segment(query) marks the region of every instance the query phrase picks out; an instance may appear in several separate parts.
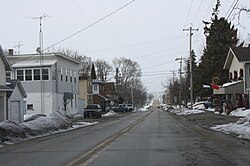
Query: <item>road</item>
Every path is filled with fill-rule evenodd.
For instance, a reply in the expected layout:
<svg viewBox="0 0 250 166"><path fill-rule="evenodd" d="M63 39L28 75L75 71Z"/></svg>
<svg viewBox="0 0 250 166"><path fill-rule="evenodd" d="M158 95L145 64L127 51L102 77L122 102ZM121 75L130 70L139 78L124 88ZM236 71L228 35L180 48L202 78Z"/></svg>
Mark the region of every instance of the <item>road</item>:
<svg viewBox="0 0 250 166"><path fill-rule="evenodd" d="M220 166L241 165L249 165L250 161L249 157L250 153L249 142L244 140L240 140L235 137L212 131L199 126L196 122L187 118L183 119L157 108L155 105L149 111L125 114L121 116L107 118L103 118L98 124L66 132L22 142L0 148L0 157L1 165L8 166L23 165L27 166L62 165L70 166L71 165L112 166L130 166L134 165L138 166L169 165L216 165ZM95 119L90 119L90 121L95 121Z"/></svg>

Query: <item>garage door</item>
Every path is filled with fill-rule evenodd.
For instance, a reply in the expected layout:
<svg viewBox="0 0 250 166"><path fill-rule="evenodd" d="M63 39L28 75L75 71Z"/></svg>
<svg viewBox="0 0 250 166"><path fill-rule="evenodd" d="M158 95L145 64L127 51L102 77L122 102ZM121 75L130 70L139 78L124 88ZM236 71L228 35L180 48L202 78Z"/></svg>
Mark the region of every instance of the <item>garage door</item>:
<svg viewBox="0 0 250 166"><path fill-rule="evenodd" d="M18 123L22 122L21 121L21 114L20 101L11 101L10 106L10 120L14 121Z"/></svg>

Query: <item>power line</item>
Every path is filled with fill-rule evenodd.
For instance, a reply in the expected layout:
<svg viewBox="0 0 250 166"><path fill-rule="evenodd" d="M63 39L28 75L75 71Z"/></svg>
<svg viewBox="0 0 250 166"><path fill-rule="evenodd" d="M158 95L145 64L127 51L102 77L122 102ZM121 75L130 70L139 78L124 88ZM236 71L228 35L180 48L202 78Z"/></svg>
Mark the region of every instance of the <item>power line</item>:
<svg viewBox="0 0 250 166"><path fill-rule="evenodd" d="M136 1L134 0L131 1L117 9L103 17L94 22L80 30L59 41L53 44L45 49L44 50L50 49L51 48L67 40L80 33L83 31L84 31L98 23L102 21L116 13L124 8L128 6L134 2Z"/></svg>
<svg viewBox="0 0 250 166"><path fill-rule="evenodd" d="M41 50L42 52L51 48L58 44L63 42L80 33L85 30L86 30L91 27L107 18L119 11L128 6L134 2L136 1L134 0L133 0L128 3L115 10L109 14L92 23L86 27L67 37L63 39L48 47L43 50ZM21 62L30 58L31 58L37 54L32 54L34 55L31 55L22 59L21 60L16 62L17 63Z"/></svg>
<svg viewBox="0 0 250 166"><path fill-rule="evenodd" d="M228 16L227 16L226 20L228 20L228 19L232 13L239 1L240 0L236 0L235 5L234 3L233 8L231 4L230 8L232 7L231 11L230 11ZM231 9L229 9L229 10L230 10ZM227 13L228 13L228 12L227 11Z"/></svg>
<svg viewBox="0 0 250 166"><path fill-rule="evenodd" d="M121 46L117 46L109 48L105 48L94 51L86 52L86 54L91 53L89 54L97 53L99 52L112 50L123 49L127 48L140 46L154 43L163 42L169 40L173 40L185 37L183 36L174 36L176 37L164 38L153 40L142 42L131 44Z"/></svg>

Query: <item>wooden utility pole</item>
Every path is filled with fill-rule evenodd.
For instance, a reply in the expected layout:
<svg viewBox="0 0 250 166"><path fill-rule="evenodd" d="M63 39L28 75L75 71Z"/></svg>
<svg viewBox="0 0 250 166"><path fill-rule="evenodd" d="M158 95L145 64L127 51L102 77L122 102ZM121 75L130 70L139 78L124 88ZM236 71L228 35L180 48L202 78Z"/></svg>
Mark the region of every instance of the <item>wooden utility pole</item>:
<svg viewBox="0 0 250 166"><path fill-rule="evenodd" d="M190 62L190 97L191 105L191 109L193 109L193 76L192 76L193 74L192 67L193 69L192 64L192 35L193 35L192 31L198 31L198 29L193 29L192 26L188 29L183 29L183 31L189 31L190 35L190 54L189 56L190 60L189 58Z"/></svg>

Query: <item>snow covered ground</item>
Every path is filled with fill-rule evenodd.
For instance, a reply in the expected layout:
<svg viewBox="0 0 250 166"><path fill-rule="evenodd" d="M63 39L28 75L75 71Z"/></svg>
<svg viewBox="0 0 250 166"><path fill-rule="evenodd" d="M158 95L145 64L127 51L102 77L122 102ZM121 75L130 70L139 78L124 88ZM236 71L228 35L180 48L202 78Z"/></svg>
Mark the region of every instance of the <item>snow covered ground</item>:
<svg viewBox="0 0 250 166"><path fill-rule="evenodd" d="M210 128L213 129L213 130L223 132L227 134L232 133L238 135L239 138L241 138L245 139L250 140L250 109L245 110L243 109L238 109L232 112L231 112L229 116L235 116L242 117L235 123L231 123L222 125L218 125Z"/></svg>
<svg viewBox="0 0 250 166"><path fill-rule="evenodd" d="M81 127L92 125L96 124L97 122L90 123L88 122L78 122L73 125L73 123L67 118L61 115L47 116L40 114L35 114L37 115L27 116L25 118L25 122L18 124L12 121L8 121L0 122L0 147L5 144L12 144L21 141L43 136L66 131L75 129Z"/></svg>
<svg viewBox="0 0 250 166"><path fill-rule="evenodd" d="M239 108L234 111L231 112L230 115L224 115L227 116L234 116L241 117L236 123L232 123L220 125L218 125L211 127L211 129L228 134L232 133L238 135L239 138L250 140L250 109L247 109L247 110ZM172 112L178 115L188 115L200 113L204 113L204 111L202 110L196 110L198 109L191 110L184 108L180 108L182 109L168 109L168 111ZM208 111L215 111L212 109L208 109L210 110L205 110Z"/></svg>

